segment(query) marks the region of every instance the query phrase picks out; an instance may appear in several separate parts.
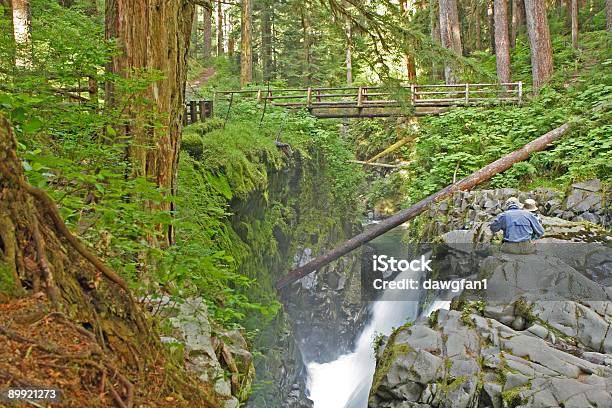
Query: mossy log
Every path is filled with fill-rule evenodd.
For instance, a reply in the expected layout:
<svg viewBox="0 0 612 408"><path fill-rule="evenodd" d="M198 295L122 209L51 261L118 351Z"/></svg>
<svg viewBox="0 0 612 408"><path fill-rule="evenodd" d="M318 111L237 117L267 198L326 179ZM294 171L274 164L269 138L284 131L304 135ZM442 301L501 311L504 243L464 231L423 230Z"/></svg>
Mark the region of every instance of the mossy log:
<svg viewBox="0 0 612 408"><path fill-rule="evenodd" d="M420 201L412 206L397 213L364 232L355 236L323 255L316 258L303 266L294 269L278 281L276 288L280 290L312 272L317 270L335 260L390 230L414 218L426 210L429 206L450 196L455 192L469 190L511 167L516 163L526 160L531 154L543 150L560 138L570 129L571 124L567 123L526 144L522 147L484 167L463 179L444 188Z"/></svg>

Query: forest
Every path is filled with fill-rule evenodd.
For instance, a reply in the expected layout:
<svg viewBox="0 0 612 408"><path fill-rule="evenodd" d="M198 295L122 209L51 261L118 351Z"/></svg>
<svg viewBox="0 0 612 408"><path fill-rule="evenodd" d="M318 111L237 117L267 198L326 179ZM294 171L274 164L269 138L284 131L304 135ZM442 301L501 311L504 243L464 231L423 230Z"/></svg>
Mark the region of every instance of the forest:
<svg viewBox="0 0 612 408"><path fill-rule="evenodd" d="M0 407L423 408L612 407L612 184L612 0L0 0ZM525 210L531 201L545 234L528 240L540 246L535 254L504 254L506 239L492 233L489 225L515 198ZM443 279L449 287L473 277L488 279L490 289L478 293L423 289L411 294L370 293L371 279ZM375 277L370 266L377 257L433 260L433 270Z"/></svg>

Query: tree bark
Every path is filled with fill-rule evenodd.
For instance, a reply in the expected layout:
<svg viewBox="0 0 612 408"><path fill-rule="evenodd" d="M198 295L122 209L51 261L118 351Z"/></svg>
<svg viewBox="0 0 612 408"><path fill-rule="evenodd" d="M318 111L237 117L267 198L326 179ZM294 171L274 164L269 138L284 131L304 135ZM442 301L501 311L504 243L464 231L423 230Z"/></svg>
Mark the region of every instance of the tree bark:
<svg viewBox="0 0 612 408"><path fill-rule="evenodd" d="M572 48L576 50L578 49L578 29L579 31L578 22L578 0L571 0L571 26L572 44Z"/></svg>
<svg viewBox="0 0 612 408"><path fill-rule="evenodd" d="M404 55L404 64L406 68L407 76L408 81L413 82L416 80L416 65L414 57L411 53L407 52ZM401 0L400 5L402 13L405 19L409 21L411 20L410 7L410 0Z"/></svg>
<svg viewBox="0 0 612 408"><path fill-rule="evenodd" d="M193 3L181 0L169 0L160 3L156 0L106 0L106 38L116 40L120 53L113 56L108 68L109 72L127 78L134 77L134 70L155 70L163 73L163 78L151 84L141 95L149 101L150 105L127 100L120 100L114 93L114 86L111 81L107 82L107 106L120 106L128 117L118 134L129 137L128 156L132 164L132 176L142 176L156 183L164 195L175 196L181 128L184 109L187 59L194 9ZM158 244L162 246L170 245L173 241L173 229L169 225L165 230L159 229ZM151 210L174 211L174 204L170 200L158 204L150 203Z"/></svg>
<svg viewBox="0 0 612 408"><path fill-rule="evenodd" d="M523 0L512 0L512 27L511 32L510 45L513 50L516 45L516 40L525 22L525 8Z"/></svg>
<svg viewBox="0 0 612 408"><path fill-rule="evenodd" d="M15 61L16 66L24 68L29 68L32 66L31 33L31 16L29 0L12 0L13 30L14 38L16 46Z"/></svg>
<svg viewBox="0 0 612 408"><path fill-rule="evenodd" d="M230 59L233 59L234 55L235 47L235 37L233 34L233 30L234 24L229 8L225 13L224 19L225 31L227 38L227 54Z"/></svg>
<svg viewBox="0 0 612 408"><path fill-rule="evenodd" d="M252 34L252 0L242 0L241 7L241 39L240 80L241 88L252 82L253 74Z"/></svg>
<svg viewBox="0 0 612 408"><path fill-rule="evenodd" d="M311 63L311 44L310 27L310 23L307 9L306 8L306 4L303 4L301 8L301 18L303 34L303 49L305 68L305 76L306 82L309 86L312 82Z"/></svg>
<svg viewBox="0 0 612 408"><path fill-rule="evenodd" d="M496 64L498 79L500 83L507 83L511 82L511 69L509 48L508 27L507 0L495 0L494 4L495 24Z"/></svg>
<svg viewBox="0 0 612 408"><path fill-rule="evenodd" d="M456 0L439 0L439 8L440 26L441 42L442 46L453 51L460 56L462 55L462 48L458 12ZM445 67L445 79L447 84L456 83L457 79L455 74L449 63Z"/></svg>
<svg viewBox="0 0 612 408"><path fill-rule="evenodd" d="M527 159L532 153L543 150L566 133L570 128L569 124L564 124L527 144L515 151L482 168L469 176L441 190L412 206L397 213L364 232L355 236L327 253L318 257L306 264L291 271L277 282L276 289L280 290L303 277L335 260L388 231L414 218L425 211L429 206L451 196L454 192L469 190L475 186L510 168L514 164Z"/></svg>
<svg viewBox="0 0 612 408"><path fill-rule="evenodd" d="M491 54L496 55L495 44L495 20L493 6L493 0L489 0L487 8L487 13L489 25L489 37Z"/></svg>
<svg viewBox="0 0 612 408"><path fill-rule="evenodd" d="M540 88L552 77L554 71L552 53L552 47L546 11L545 3L538 0L524 0L525 4L527 29L531 48L531 55L533 86L534 95L538 93Z"/></svg>
<svg viewBox="0 0 612 408"><path fill-rule="evenodd" d="M351 86L353 82L352 67L352 49L353 45L351 23L347 18L346 29L347 42L346 45L346 80L347 86Z"/></svg>
<svg viewBox="0 0 612 408"><path fill-rule="evenodd" d="M481 49L482 51L482 18L481 11L478 6L479 5L476 5L475 10L475 37L476 49L480 51Z"/></svg>
<svg viewBox="0 0 612 408"><path fill-rule="evenodd" d="M199 43L198 39L199 35L199 20L198 16L200 7L199 5L195 5L192 24L189 54L191 58L198 59Z"/></svg>
<svg viewBox="0 0 612 408"><path fill-rule="evenodd" d="M606 28L608 32L612 32L612 0L606 0Z"/></svg>
<svg viewBox="0 0 612 408"><path fill-rule="evenodd" d="M441 42L440 23L438 3L437 0L429 0L430 28L431 26L431 39L433 43L438 44L442 43ZM441 75L438 67L436 61L432 61L431 74L434 83Z"/></svg>
<svg viewBox="0 0 612 408"><path fill-rule="evenodd" d="M262 4L261 21L261 49L263 79L267 82L271 80L273 76L272 71L272 26L271 17L273 5L266 1Z"/></svg>
<svg viewBox="0 0 612 408"><path fill-rule="evenodd" d="M209 3L203 7L202 11L203 17L203 57L204 61L210 60L212 53L212 5L213 4Z"/></svg>
<svg viewBox="0 0 612 408"><path fill-rule="evenodd" d="M224 36L223 13L223 5L221 0L217 0L216 5L217 3L217 56L220 56L224 54Z"/></svg>

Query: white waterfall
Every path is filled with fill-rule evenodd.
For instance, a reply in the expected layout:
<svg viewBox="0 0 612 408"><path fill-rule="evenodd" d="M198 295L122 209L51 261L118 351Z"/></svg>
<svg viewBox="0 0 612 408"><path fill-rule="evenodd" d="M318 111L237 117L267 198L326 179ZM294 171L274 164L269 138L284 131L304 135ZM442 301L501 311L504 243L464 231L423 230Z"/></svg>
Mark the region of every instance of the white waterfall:
<svg viewBox="0 0 612 408"><path fill-rule="evenodd" d="M308 386L315 408L366 408L368 396L375 368L375 361L373 341L378 334L389 335L393 329L417 318L420 292L415 291L414 300L406 301L395 300L399 294L387 290L380 301L372 302L372 317L357 340L355 350L351 353L343 355L331 362L321 364L314 362L308 363ZM450 302L444 301L436 301L427 310L427 315L437 309L449 307ZM398 278L419 278L412 272L401 273Z"/></svg>

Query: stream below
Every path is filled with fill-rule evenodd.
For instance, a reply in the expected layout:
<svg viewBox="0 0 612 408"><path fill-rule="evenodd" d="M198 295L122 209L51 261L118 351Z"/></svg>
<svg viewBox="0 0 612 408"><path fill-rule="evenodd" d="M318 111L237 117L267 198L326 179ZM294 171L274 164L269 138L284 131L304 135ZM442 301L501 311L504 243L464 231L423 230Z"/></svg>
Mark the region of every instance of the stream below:
<svg viewBox="0 0 612 408"><path fill-rule="evenodd" d="M378 301L371 302L367 305L370 317L363 330L356 339L354 350L350 353L342 355L330 362L320 363L307 361L309 398L314 402L314 408L366 408L369 393L376 364L374 346L374 342L377 336L382 335L389 336L394 329L418 318L423 293L415 290L408 301L404 294L401 300L395 299L396 295L391 291L386 291ZM377 254L384 254L398 258L407 258L407 251L404 242L406 232L401 226L375 239L369 244ZM450 301L436 300L421 314L425 316L437 309L449 307ZM408 278L418 279L420 272L407 271L400 274L397 279Z"/></svg>

